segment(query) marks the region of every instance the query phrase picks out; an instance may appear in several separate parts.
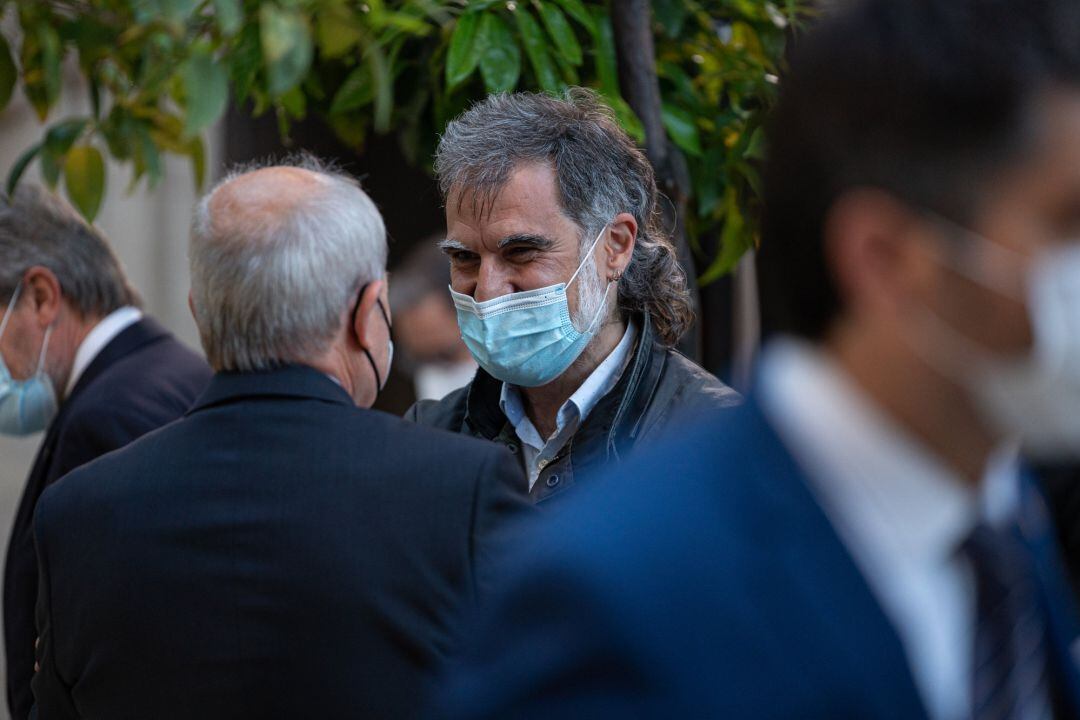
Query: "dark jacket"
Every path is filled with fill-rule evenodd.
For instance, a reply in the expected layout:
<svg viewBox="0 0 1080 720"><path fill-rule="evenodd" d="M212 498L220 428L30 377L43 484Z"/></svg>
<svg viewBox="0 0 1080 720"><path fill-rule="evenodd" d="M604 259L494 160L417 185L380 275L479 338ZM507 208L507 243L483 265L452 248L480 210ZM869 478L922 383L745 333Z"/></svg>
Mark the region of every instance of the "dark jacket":
<svg viewBox="0 0 1080 720"><path fill-rule="evenodd" d="M35 629L34 614L38 580L31 524L36 503L44 489L69 471L182 416L210 380L211 372L205 361L181 343L155 321L145 317L117 334L99 353L86 368L48 428L29 475L15 518L7 552L4 581L4 621L8 704L13 720L26 718L33 703L30 684L33 673Z"/></svg>
<svg viewBox="0 0 1080 720"><path fill-rule="evenodd" d="M633 358L616 386L600 400L568 443L540 473L531 493L534 501L544 501L561 493L581 479L595 474L609 463L623 459L640 443L647 444L679 422L679 418L739 403L738 394L675 350L658 343L649 318L639 316L636 320L640 332ZM498 442L514 452L523 463L521 448L515 430L500 409L499 402L502 383L481 369L469 385L450 394L440 401L424 400L413 406L404 417L419 423Z"/></svg>
<svg viewBox="0 0 1080 720"><path fill-rule="evenodd" d="M694 429L638 455L631 468L598 482L529 534L464 653L433 706L433 717L460 720L510 718L701 718L914 720L928 717L900 638L853 557L818 502L805 474L753 400L725 417L699 419ZM1080 718L1080 686L1070 648L1078 633L1045 509L1035 489L1027 483L1022 494L1020 526L1038 577L1040 596L1046 615L1048 678L1061 718Z"/></svg>
<svg viewBox="0 0 1080 720"><path fill-rule="evenodd" d="M72 473L43 493L34 522L43 587L38 605L40 670L32 684L43 720L80 717L120 719L407 718L415 714L434 669L453 644L459 613L479 593L507 519L530 508L513 487L519 471L508 452L489 443L421 427L381 412L357 408L341 387L313 368L292 366L262 373L221 373L184 418Z"/></svg>

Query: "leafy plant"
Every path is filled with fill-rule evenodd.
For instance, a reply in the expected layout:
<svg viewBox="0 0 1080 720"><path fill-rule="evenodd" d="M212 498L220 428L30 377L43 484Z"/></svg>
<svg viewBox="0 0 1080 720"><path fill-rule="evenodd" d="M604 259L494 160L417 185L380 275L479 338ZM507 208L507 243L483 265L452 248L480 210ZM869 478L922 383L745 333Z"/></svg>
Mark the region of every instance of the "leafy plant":
<svg viewBox="0 0 1080 720"><path fill-rule="evenodd" d="M198 184L205 175L204 131L220 118L230 100L258 115L273 111L286 137L292 122L316 112L351 146L360 148L372 133L395 133L410 162L428 165L440 130L472 101L488 93L527 89L558 93L570 85L589 85L601 92L626 130L641 140L641 123L621 96L609 8L602 0L0 0L0 8L17 14L19 38L0 39L0 109L19 86L45 126L41 141L28 148L11 170L7 185L10 192L28 166L36 161L46 182L55 187L62 180L71 199L91 219L100 206L104 185L104 154L133 167L133 186L145 177L151 186L161 177L163 152L190 156ZM755 206L760 188L755 163L762 153L761 119L775 95L775 79L789 26L805 17L811 0L654 0L657 56L666 132L687 158L693 183L688 230L706 262L705 281L724 273L756 239ZM87 116L52 118L61 91L61 66L73 57L85 81L91 109Z"/></svg>

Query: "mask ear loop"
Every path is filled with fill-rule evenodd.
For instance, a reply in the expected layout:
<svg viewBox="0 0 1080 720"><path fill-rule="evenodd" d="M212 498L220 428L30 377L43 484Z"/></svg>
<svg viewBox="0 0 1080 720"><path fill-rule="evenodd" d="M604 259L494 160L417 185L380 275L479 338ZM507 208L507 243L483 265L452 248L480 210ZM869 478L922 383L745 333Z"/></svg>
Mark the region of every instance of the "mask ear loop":
<svg viewBox="0 0 1080 720"><path fill-rule="evenodd" d="M15 290L2 319L0 319L0 338L2 338L10 317L16 305L21 293L22 285L21 280Z"/></svg>
<svg viewBox="0 0 1080 720"><path fill-rule="evenodd" d="M594 251L600 239L608 228L610 224L605 224L597 236L587 252L582 259L574 273L567 283L566 287L568 288L574 281L586 263L587 259Z"/></svg>
<svg viewBox="0 0 1080 720"><path fill-rule="evenodd" d="M582 260L577 269L567 284L567 289L572 284L590 256L592 255L600 239L608 228L610 224L605 224L597 236ZM601 316L606 304L607 293L610 288L611 284L610 282L605 285L604 292L605 302L601 303L588 327L581 333L586 335L592 332Z"/></svg>
<svg viewBox="0 0 1080 720"><path fill-rule="evenodd" d="M39 356L37 369L35 375L39 375L43 374L46 353L53 327L51 323L46 329L45 334Z"/></svg>

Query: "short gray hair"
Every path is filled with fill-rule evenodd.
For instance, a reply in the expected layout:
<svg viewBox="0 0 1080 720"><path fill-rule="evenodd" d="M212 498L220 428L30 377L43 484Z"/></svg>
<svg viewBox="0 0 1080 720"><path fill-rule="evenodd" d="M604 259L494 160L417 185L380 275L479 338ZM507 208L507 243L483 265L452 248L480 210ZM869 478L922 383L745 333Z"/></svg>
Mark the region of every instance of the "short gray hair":
<svg viewBox="0 0 1080 720"><path fill-rule="evenodd" d="M87 223L72 206L55 194L37 185L22 182L12 197L0 200L0 303L8 304L27 269L36 266L46 267L58 278L64 300L83 318L103 317L125 305L141 305L141 300L126 278L121 264L100 231Z"/></svg>
<svg viewBox="0 0 1080 720"><path fill-rule="evenodd" d="M673 346L692 323L693 313L686 277L670 239L661 227L654 171L646 158L617 124L611 111L593 91L572 87L562 98L530 93L491 95L448 124L436 152L435 167L444 201L455 191L460 204L467 189L473 198L474 211L482 214L520 165L537 162L550 164L554 168L562 208L566 216L580 226L583 250L615 215L626 211L637 219L638 233L632 258L618 285L618 306L625 312L648 314L662 343Z"/></svg>
<svg viewBox="0 0 1080 720"><path fill-rule="evenodd" d="M286 213L277 214L224 236L217 228L211 213L211 201L217 189L240 176L271 165L245 166L230 173L200 200L193 219L189 254L194 315L208 360L215 370L252 371L285 364L307 362L326 352L341 326L343 310L361 286L384 276L387 251L385 226L377 208L354 178L306 155L290 159L284 164L316 173L327 183Z"/></svg>

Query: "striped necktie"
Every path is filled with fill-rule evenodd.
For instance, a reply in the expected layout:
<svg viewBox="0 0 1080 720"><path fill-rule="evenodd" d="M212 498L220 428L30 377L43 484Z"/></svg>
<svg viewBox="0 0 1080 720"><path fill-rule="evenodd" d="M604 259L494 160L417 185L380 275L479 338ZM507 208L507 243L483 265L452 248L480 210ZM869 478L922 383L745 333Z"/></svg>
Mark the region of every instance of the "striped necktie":
<svg viewBox="0 0 1080 720"><path fill-rule="evenodd" d="M1038 597L1036 580L1029 553L1016 528L1000 529L979 525L964 544L964 550L972 565L976 582L977 610L972 682L972 720L1043 720L1053 718L1047 665L1046 620Z"/></svg>

